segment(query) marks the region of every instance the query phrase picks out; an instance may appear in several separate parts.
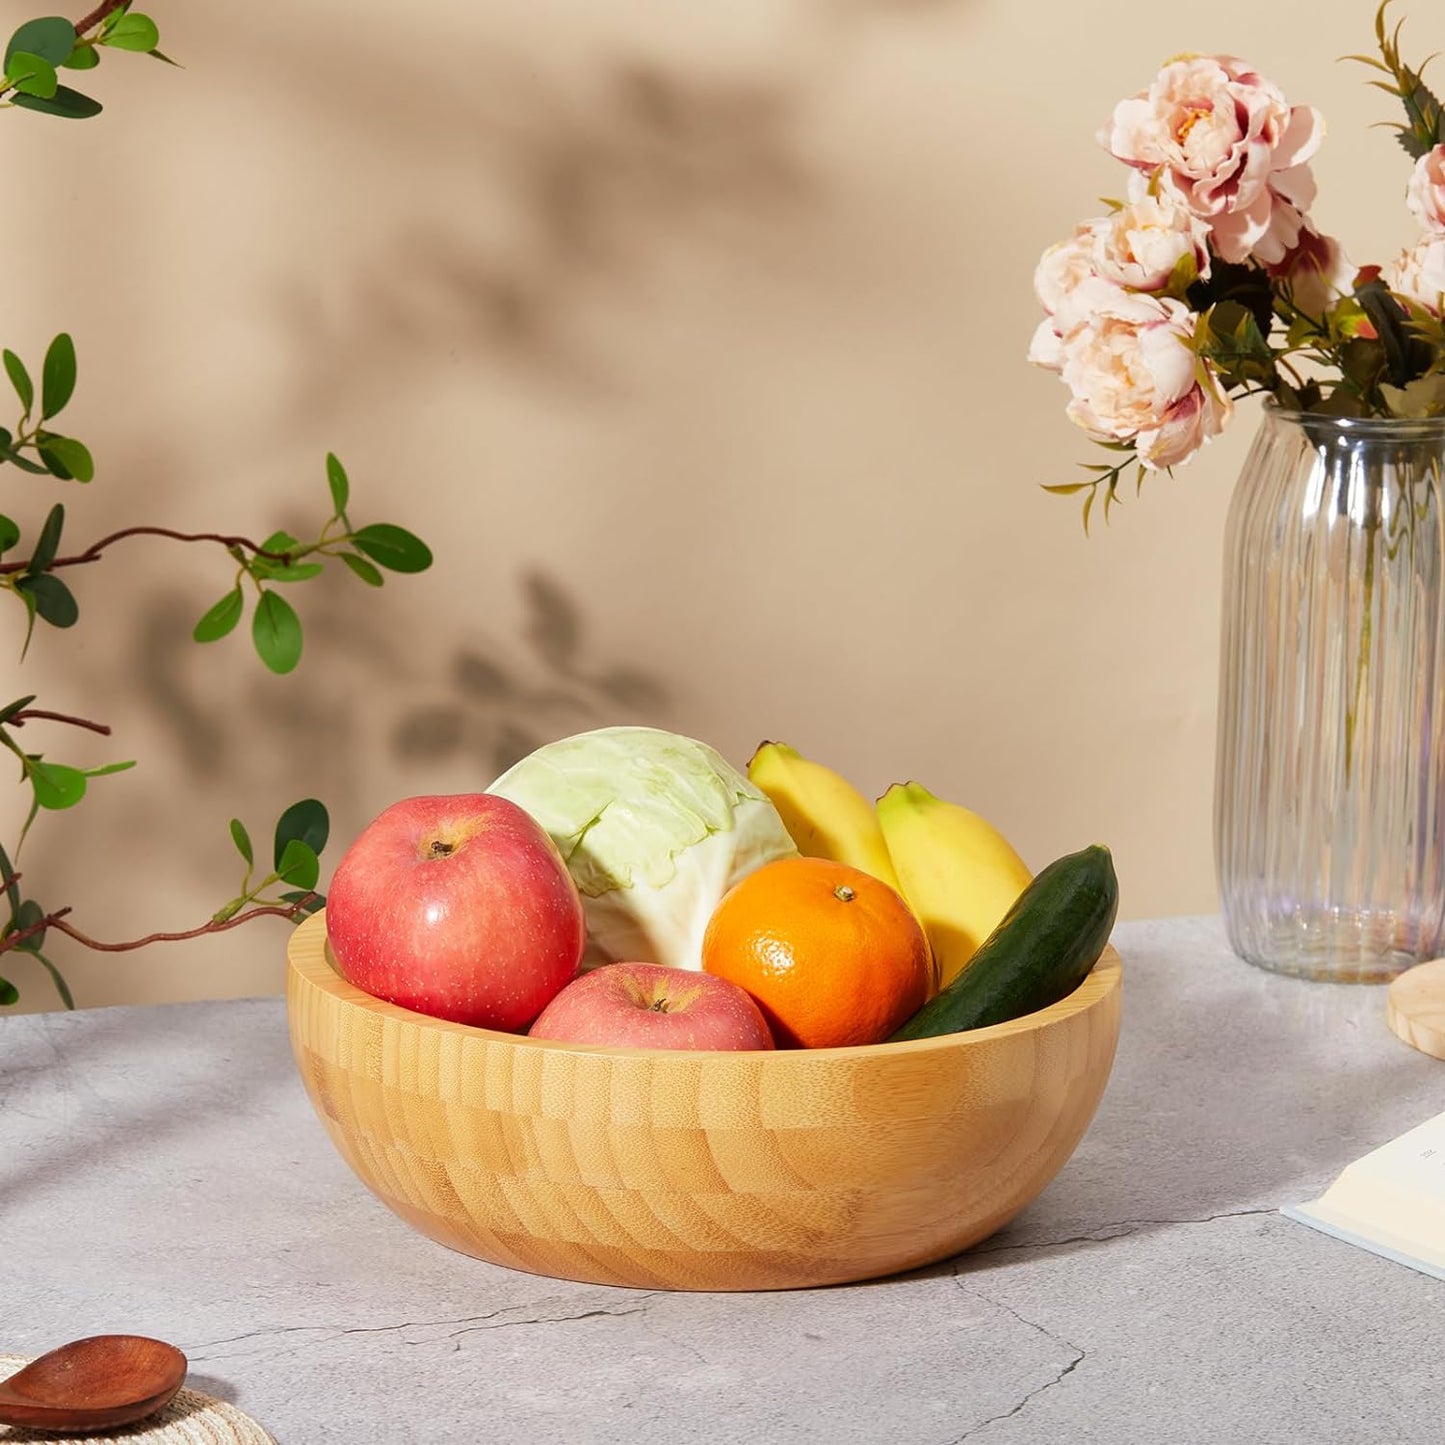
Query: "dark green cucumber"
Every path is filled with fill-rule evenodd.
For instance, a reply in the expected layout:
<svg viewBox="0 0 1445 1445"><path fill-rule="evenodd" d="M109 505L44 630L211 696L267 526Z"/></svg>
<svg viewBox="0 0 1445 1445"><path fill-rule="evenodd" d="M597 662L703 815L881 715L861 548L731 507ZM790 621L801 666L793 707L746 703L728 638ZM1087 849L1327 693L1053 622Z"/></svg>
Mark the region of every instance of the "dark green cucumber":
<svg viewBox="0 0 1445 1445"><path fill-rule="evenodd" d="M1088 974L1106 946L1118 911L1118 884L1109 849L1100 844L1054 860L1034 878L990 936L983 943L962 973L891 1036L891 1041L925 1038L1001 1023L1045 1008L1072 993Z"/></svg>

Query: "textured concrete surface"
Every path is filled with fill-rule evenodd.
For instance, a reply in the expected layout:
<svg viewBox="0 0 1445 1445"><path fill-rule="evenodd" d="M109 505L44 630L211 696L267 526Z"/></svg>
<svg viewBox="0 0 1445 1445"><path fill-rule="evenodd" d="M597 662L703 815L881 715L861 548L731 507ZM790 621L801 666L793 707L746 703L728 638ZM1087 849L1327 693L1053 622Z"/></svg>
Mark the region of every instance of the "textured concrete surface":
<svg viewBox="0 0 1445 1445"><path fill-rule="evenodd" d="M0 1018L0 1351L33 1353L89 1332L136 1331L171 1339L189 1354L195 1387L238 1403L288 1445L477 1442L877 1441L1168 1445L1172 1442L1376 1442L1437 1439L1445 1403L1438 1358L1445 1285L1278 1217L1277 1206L1315 1196L1346 1162L1445 1108L1445 1065L1408 1050L1386 1031L1384 990L1274 979L1235 960L1213 918L1122 925L1115 940L1125 960L1125 1023L1115 1072L1092 1129L1053 1186L1006 1231L952 1262L884 1282L792 1294L702 1295L631 1292L530 1277L450 1254L395 1219L347 1171L314 1118L292 1067L280 999Z"/></svg>

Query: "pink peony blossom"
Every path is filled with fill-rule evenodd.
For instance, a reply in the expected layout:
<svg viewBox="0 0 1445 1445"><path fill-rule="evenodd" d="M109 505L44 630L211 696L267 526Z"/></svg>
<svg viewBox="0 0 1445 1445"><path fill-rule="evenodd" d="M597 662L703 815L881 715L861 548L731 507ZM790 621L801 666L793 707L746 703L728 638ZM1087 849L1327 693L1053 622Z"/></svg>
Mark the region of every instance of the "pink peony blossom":
<svg viewBox="0 0 1445 1445"><path fill-rule="evenodd" d="M1213 250L1225 261L1241 262L1252 255L1267 263L1278 263L1296 243L1316 188L1306 163L1318 148L1324 128L1319 114L1310 107L1290 106L1280 91L1244 62L1229 56L1189 56L1166 64L1148 90L1119 103L1099 138L1117 159L1160 178L1160 184L1174 190L1192 213L1210 226Z"/></svg>
<svg viewBox="0 0 1445 1445"><path fill-rule="evenodd" d="M1412 173L1407 190L1407 205L1427 233L1438 235L1445 234L1445 144L1440 144L1419 158Z"/></svg>
<svg viewBox="0 0 1445 1445"><path fill-rule="evenodd" d="M1228 398L1202 382L1200 364L1189 344L1195 318L1190 308L1172 298L1124 292L1099 279L1079 286L1055 318L1061 334L1062 377L1073 393L1067 415L1097 439L1134 442L1141 461L1151 468L1170 467L1183 461L1223 427L1232 410Z"/></svg>
<svg viewBox="0 0 1445 1445"><path fill-rule="evenodd" d="M1062 366L1061 333L1055 322L1055 315L1079 286L1087 280L1096 279L1092 261L1094 247L1093 222L1084 222L1069 238L1046 249L1037 265L1034 275L1034 291L1047 316L1036 328L1027 357L1031 363L1057 372Z"/></svg>
<svg viewBox="0 0 1445 1445"><path fill-rule="evenodd" d="M1309 317L1319 320L1340 297L1352 292L1356 270L1337 240L1316 231L1306 222L1295 244L1280 261L1266 268L1272 281L1286 283L1293 303Z"/></svg>
<svg viewBox="0 0 1445 1445"><path fill-rule="evenodd" d="M1208 230L1169 189L1151 195L1146 182L1131 186L1132 199L1112 215L1089 224L1093 243L1092 260L1096 273L1120 286L1141 291L1164 290L1181 259L1192 253L1197 276L1209 275Z"/></svg>
<svg viewBox="0 0 1445 1445"><path fill-rule="evenodd" d="M1391 290L1416 301L1437 314L1445 314L1445 234L1427 234L1416 245L1402 252L1393 264L1383 269L1383 280Z"/></svg>

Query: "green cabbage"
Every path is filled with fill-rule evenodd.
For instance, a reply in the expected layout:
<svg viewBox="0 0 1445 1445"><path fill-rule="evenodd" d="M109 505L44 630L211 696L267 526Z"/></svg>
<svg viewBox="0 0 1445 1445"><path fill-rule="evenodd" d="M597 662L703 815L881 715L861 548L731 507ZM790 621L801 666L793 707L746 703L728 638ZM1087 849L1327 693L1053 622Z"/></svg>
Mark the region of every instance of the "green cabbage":
<svg viewBox="0 0 1445 1445"><path fill-rule="evenodd" d="M516 803L536 819L556 843L581 894L587 921L588 951L583 967L627 959L699 970L703 932L718 901L733 884L763 863L798 852L768 797L710 746L680 735L649 727L619 726L590 731L547 744L513 766L487 789Z"/></svg>

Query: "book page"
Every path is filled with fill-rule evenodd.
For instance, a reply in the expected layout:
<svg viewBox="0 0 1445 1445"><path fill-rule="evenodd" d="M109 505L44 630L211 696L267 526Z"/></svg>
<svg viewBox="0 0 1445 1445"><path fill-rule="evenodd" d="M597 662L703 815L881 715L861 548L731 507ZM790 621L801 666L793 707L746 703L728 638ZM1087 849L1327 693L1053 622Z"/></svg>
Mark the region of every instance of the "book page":
<svg viewBox="0 0 1445 1445"><path fill-rule="evenodd" d="M1330 1234L1436 1277L1445 1278L1445 1114L1441 1114L1348 1165L1318 1200L1282 1209L1283 1214Z"/></svg>

